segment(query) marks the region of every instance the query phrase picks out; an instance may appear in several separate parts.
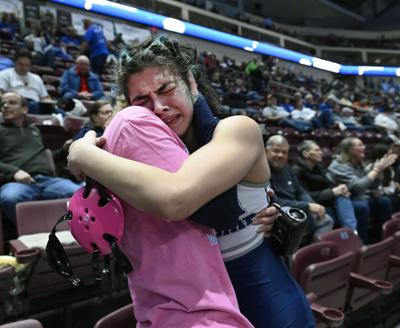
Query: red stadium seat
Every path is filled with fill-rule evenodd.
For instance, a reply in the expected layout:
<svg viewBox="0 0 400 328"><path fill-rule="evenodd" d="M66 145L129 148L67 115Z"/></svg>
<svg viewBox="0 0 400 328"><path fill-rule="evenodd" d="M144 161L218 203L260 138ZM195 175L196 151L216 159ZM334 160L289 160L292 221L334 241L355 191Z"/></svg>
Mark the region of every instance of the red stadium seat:
<svg viewBox="0 0 400 328"><path fill-rule="evenodd" d="M118 309L111 313L98 320L94 327L95 328L112 328L116 327L121 328L128 328L132 327L137 323L134 317L133 308L132 304L130 304Z"/></svg>
<svg viewBox="0 0 400 328"><path fill-rule="evenodd" d="M337 245L332 242L319 242L300 248L293 256L293 267L292 271L295 278L299 283L307 295L312 294L316 296L316 303L326 308L321 311L319 307L312 306L313 312L317 320L330 325L340 324L343 321L346 301L348 291L351 267L354 259L354 253L350 252L340 256Z"/></svg>
<svg viewBox="0 0 400 328"><path fill-rule="evenodd" d="M352 251L355 255L350 276L350 285L348 299L349 305L353 311L360 308L369 303L375 300L381 295L385 295L391 293L393 288L393 284L385 280L389 264L389 258L394 239L390 237L378 243L366 246L363 246L360 240L350 228L340 228L329 232L323 233L320 237L321 241L331 241L337 244L340 256Z"/></svg>
<svg viewBox="0 0 400 328"><path fill-rule="evenodd" d="M388 238L386 237L392 236L394 240L394 243L390 257L390 264L386 279L391 282L398 286L400 285L400 218L396 218L387 221L383 226L383 238Z"/></svg>
<svg viewBox="0 0 400 328"><path fill-rule="evenodd" d="M86 123L90 121L89 117L65 116L67 117L64 117L64 127L69 135L72 137L77 134Z"/></svg>
<svg viewBox="0 0 400 328"><path fill-rule="evenodd" d="M28 114L27 115L27 119L29 123L37 125L60 125L60 122L57 117L50 115L29 114Z"/></svg>
<svg viewBox="0 0 400 328"><path fill-rule="evenodd" d="M64 144L68 137L67 133L63 127L59 125L37 125L37 126L41 132L43 139L44 146L52 150L56 150L61 148Z"/></svg>

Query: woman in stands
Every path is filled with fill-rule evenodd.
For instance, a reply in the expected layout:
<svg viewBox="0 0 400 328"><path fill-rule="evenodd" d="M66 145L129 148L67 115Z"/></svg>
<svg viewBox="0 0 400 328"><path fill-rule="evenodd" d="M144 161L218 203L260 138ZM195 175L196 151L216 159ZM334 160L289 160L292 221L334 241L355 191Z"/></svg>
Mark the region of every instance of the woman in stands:
<svg viewBox="0 0 400 328"><path fill-rule="evenodd" d="M103 135L106 125L110 118L113 112L111 105L107 100L97 100L90 109L89 113L90 121L82 127L82 129L75 135L74 140L76 140L83 137L88 131L93 130L96 132L96 137L100 137Z"/></svg>
<svg viewBox="0 0 400 328"><path fill-rule="evenodd" d="M384 170L394 164L397 158L397 154L387 154L375 162L370 170L366 170L364 163L366 147L360 139L352 137L342 139L337 148L337 155L328 168L327 178L334 184L346 184L351 195L352 202L356 212L356 216L360 216L370 218L371 215L377 219L377 230L374 236L369 236L379 240L381 233L381 228L384 222L390 219L392 212L392 208L390 198L383 196L376 196L371 193L375 183L378 183L378 178ZM367 227L359 227L359 229L367 229Z"/></svg>
<svg viewBox="0 0 400 328"><path fill-rule="evenodd" d="M155 114L174 132L182 139L191 154L173 173L113 155L95 146L96 140L92 132L70 146L69 167L76 176L88 175L103 184L131 205L142 211L173 222L185 219L212 199L217 198L210 220L240 221L235 227L217 232L221 251L238 299L241 311L256 327L314 327L314 321L307 300L277 253L261 233L265 228L253 223L263 223L255 217L256 213L268 205L267 188L270 174L260 130L256 122L244 116L230 117L220 121L214 116L210 107L217 109L217 105L206 88L206 82L199 76L194 80L193 73L196 56L195 48L161 36L127 48L122 54L118 67L118 84L129 105L145 107ZM112 127L121 116L134 115L135 107L124 110L114 118L106 132L108 148L116 143L115 136L110 135L109 130L118 131ZM168 143L167 138L155 137L156 143ZM172 161L166 154L163 161ZM136 139L131 138L128 142L134 143ZM138 238L132 234L131 239ZM194 241L191 246L197 247Z"/></svg>

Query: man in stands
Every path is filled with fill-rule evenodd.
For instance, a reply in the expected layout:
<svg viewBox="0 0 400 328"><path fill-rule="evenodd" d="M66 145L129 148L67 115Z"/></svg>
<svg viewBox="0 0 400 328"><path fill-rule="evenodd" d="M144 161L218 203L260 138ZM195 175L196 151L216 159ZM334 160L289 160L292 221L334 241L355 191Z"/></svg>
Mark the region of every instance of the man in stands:
<svg viewBox="0 0 400 328"><path fill-rule="evenodd" d="M84 35L84 41L81 46L83 53L88 53L90 56L93 71L100 76L101 75L109 53L108 45L102 29L100 25L94 23L89 19L85 18L83 21L83 26L86 31Z"/></svg>
<svg viewBox="0 0 400 328"><path fill-rule="evenodd" d="M67 99L93 100L97 100L104 97L103 89L100 81L98 75L90 71L90 61L88 57L83 55L79 55L76 60L76 65L70 68L63 73L61 80L61 90L62 98Z"/></svg>
<svg viewBox="0 0 400 328"><path fill-rule="evenodd" d="M44 85L43 81L39 75L30 72L32 63L32 59L30 51L24 48L17 51L15 57L14 56L15 67L5 69L0 72L0 95L7 90L12 90L28 100L29 113L40 114L39 102L46 102L51 100Z"/></svg>
<svg viewBox="0 0 400 328"><path fill-rule="evenodd" d="M313 241L316 241L321 233L332 230L333 224L333 219L327 215L323 206L315 202L307 192L300 184L295 175L288 164L289 144L285 137L278 135L274 135L267 140L266 147L266 152L271 171L271 178L270 182L275 194L273 200L283 206L299 208L306 212L308 219L308 230L311 232Z"/></svg>
<svg viewBox="0 0 400 328"><path fill-rule="evenodd" d="M45 153L45 149L42 141L42 137L38 128L32 125L28 125L26 121L26 114L28 110L27 101L20 95L14 91L7 91L1 96L0 105L3 121L0 125L0 175L3 176L3 184L0 188L0 207L6 218L15 224L15 207L18 202L28 201L42 199L51 199L69 197L80 187L70 180L53 177L53 173L48 159Z"/></svg>

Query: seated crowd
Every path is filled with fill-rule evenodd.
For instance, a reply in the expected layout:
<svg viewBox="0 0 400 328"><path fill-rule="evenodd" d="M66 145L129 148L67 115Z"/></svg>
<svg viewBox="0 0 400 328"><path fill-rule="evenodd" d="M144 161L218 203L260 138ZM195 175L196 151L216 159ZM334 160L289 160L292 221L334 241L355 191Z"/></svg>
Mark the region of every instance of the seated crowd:
<svg viewBox="0 0 400 328"><path fill-rule="evenodd" d="M382 134L385 145L394 144L386 152L396 153L399 140L399 124L396 110L400 102L398 97L391 97L398 86L394 83L386 80L381 83L365 81L364 88L337 80L330 82L281 68L276 58L266 57L239 64L229 57L218 59L213 53L201 53L198 62L203 65L209 78L221 101L221 115L247 115L259 122L267 140L266 149L273 173L272 184L281 203L305 209L312 219L310 224L311 240L317 240L319 231L329 230L334 226L348 226L357 231L365 243L369 243L368 229L370 217L376 219L380 227L396 209L395 202L398 192L398 172L394 169L389 182L385 172L385 182L395 186L390 197L377 191L385 171L395 167L393 156L383 155L364 172L365 147L362 142L363 131L368 131L378 138ZM105 64L108 54L118 55L118 51L125 44L120 34L113 42L106 43L107 51L103 51L104 47L97 48L99 55L89 50L105 42L104 35L93 41L93 35L99 32L89 19L84 19L85 35L81 38L71 27L58 32L51 21L42 32L38 33L37 22L31 22L30 34L19 36L17 28L9 28L11 37L18 44L8 54L13 54L13 66L0 71L0 92L9 97L21 97L20 106L12 105L6 100L2 101L3 125L25 126L27 122L24 118L26 114L56 116L62 126L64 117L86 117L85 121L80 121L80 127L71 133L61 149L53 149L56 161L60 162L58 176L70 177L64 167L68 147L73 139L81 138L88 129L95 129L98 136L102 135L107 120L111 114L114 100L111 93L112 82L111 72L111 64ZM34 183L33 174L51 175L47 172L23 170L29 159L21 158L14 163L3 161L7 166L11 164L26 173L20 181ZM323 161L321 148L315 141L315 132L330 131L325 136L335 135L339 137L321 146L328 155L327 161ZM45 50L54 52L51 60L37 61L38 53L47 58L45 52L32 49L32 44L38 43L33 35L38 34ZM2 172L4 182L19 182L21 174L14 170ZM2 194L1 207L7 219L14 221L12 211L5 210L7 202ZM59 196L48 196L44 193L36 199L69 196L69 191ZM11 111L20 111L16 115L17 124L8 118ZM354 143L360 154L349 155ZM329 166L330 156L336 149L337 155ZM286 165L296 158L297 162L293 169ZM293 190L284 189L290 179ZM13 200L13 206L26 198ZM298 144L299 151L290 148L289 143L293 148ZM56 51L57 43L62 51ZM270 137L276 132L282 135ZM55 64L55 69L47 67ZM38 62L44 65L31 65Z"/></svg>
<svg viewBox="0 0 400 328"><path fill-rule="evenodd" d="M229 57L218 59L215 54L204 52L197 57L221 102L220 116L246 115L258 122L264 136L267 159L271 170L270 184L274 192L273 200L283 207L295 207L303 210L309 218L302 246L318 241L320 235L337 227L350 227L365 245L382 240L382 226L395 212L400 211L400 128L399 114L400 98L395 94L400 88L393 80L364 80L364 86L337 79L329 81L282 68L276 58L266 57L239 64ZM18 29L8 28L0 37L8 34L14 43L0 42L0 51L11 63L9 67L0 68L0 196L1 224L11 231L7 238L15 238L16 204L27 201L70 197L83 184L75 179L65 168L69 145L90 130L95 130L97 137L102 136L116 101L113 92L113 58L125 43L119 34L113 42L106 42L104 36L92 37L99 33L89 19L85 19L86 34L79 37L71 27L60 33L48 27L41 32L35 27L26 35L20 35ZM45 120L34 121L40 117L51 117L63 131L63 144L48 151ZM43 43L40 48L35 48L38 38Z"/></svg>

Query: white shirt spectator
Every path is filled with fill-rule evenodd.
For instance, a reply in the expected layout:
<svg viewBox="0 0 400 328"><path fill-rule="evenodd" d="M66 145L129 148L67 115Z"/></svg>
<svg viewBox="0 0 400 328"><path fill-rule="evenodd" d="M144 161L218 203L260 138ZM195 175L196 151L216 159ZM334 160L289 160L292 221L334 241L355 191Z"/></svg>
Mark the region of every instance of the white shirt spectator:
<svg viewBox="0 0 400 328"><path fill-rule="evenodd" d="M384 129L389 132L394 132L398 131L399 127L399 126L394 115L381 113L376 116L374 120L374 124Z"/></svg>
<svg viewBox="0 0 400 328"><path fill-rule="evenodd" d="M290 113L293 119L295 119L305 121L311 121L312 118L316 115L316 111L313 110L307 107L302 107L302 109L300 110L296 108Z"/></svg>
<svg viewBox="0 0 400 328"><path fill-rule="evenodd" d="M44 98L48 98L48 93L40 76L36 74L29 72L25 75L21 75L17 74L14 68L10 68L4 70L0 72L0 90L7 91L14 91L16 92L25 98L33 100L37 102Z"/></svg>
<svg viewBox="0 0 400 328"><path fill-rule="evenodd" d="M286 111L283 107L275 105L272 105L264 108L262 113L264 117L270 120L279 120L287 117L291 114L290 113Z"/></svg>

